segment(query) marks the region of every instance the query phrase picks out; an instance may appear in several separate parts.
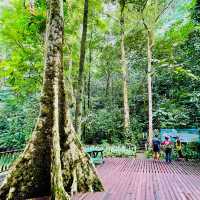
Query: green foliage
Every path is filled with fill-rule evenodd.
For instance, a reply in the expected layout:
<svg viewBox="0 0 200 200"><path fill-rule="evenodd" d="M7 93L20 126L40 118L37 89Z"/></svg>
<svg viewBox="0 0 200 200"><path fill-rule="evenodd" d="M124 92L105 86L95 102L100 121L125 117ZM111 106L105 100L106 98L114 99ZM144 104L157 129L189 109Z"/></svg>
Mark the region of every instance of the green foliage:
<svg viewBox="0 0 200 200"><path fill-rule="evenodd" d="M8 90L4 90L6 91L0 93L1 102L0 121L0 128L1 132L0 137L0 147L2 147L23 148L25 145L31 134L33 130L35 121L39 111L38 102L39 101L35 98L29 98L28 97L27 102L20 103L16 98L11 91Z"/></svg>
<svg viewBox="0 0 200 200"><path fill-rule="evenodd" d="M185 156L186 160L191 159L198 159L196 158L200 159L200 144L198 143L192 143L185 145L183 149L183 155Z"/></svg>
<svg viewBox="0 0 200 200"><path fill-rule="evenodd" d="M192 20L193 18L194 22L199 24L200 22L200 1L198 0L193 0L194 4L192 15Z"/></svg>
<svg viewBox="0 0 200 200"><path fill-rule="evenodd" d="M94 147L96 150L96 148L103 149L103 153L104 157L132 157L136 155L136 146L132 145L133 146L117 145L111 145L107 143L104 143L100 145L90 146L89 147L89 148Z"/></svg>
<svg viewBox="0 0 200 200"><path fill-rule="evenodd" d="M122 145L121 146L119 145L120 146L112 145L105 145L103 147L104 149L104 153L105 157L132 157L136 155L136 151L134 147L130 148L127 147Z"/></svg>
<svg viewBox="0 0 200 200"><path fill-rule="evenodd" d="M0 172L7 171L15 160L19 157L20 153L21 152L16 152L14 153L1 153L0 156Z"/></svg>
<svg viewBox="0 0 200 200"><path fill-rule="evenodd" d="M46 21L44 7L38 7L37 11L34 16L30 14L29 10L25 9L22 4L21 1L17 0L10 5L4 8L2 13L0 19L2 25L0 31L0 45L3 49L2 53L5 58L2 62L0 59L0 78L5 80L15 92L24 97L28 94L34 93L38 91L41 85L41 74L43 65L42 61L43 49L43 40Z"/></svg>
<svg viewBox="0 0 200 200"><path fill-rule="evenodd" d="M101 143L103 140L109 143L119 143L123 141L124 140L123 131L123 120L121 115L121 111L116 107L111 110L104 109L96 110L94 114L94 112L89 114L86 123L87 135L84 136L85 143Z"/></svg>

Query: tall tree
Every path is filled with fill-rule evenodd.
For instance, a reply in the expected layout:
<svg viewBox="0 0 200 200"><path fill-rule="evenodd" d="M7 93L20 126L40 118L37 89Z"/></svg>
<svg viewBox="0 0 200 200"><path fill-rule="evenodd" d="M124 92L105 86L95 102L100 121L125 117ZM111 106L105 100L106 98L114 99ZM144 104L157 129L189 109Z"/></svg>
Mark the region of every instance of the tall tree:
<svg viewBox="0 0 200 200"><path fill-rule="evenodd" d="M92 36L92 30L90 35L89 50L89 70L88 74L87 89L87 106L89 110L91 106L91 75L92 59L92 48L91 46L93 34Z"/></svg>
<svg viewBox="0 0 200 200"><path fill-rule="evenodd" d="M154 32L148 27L144 21L143 21L145 28L147 32L147 60L148 64L147 75L148 95L148 142L151 143L153 135L153 114L152 97L152 50L154 43Z"/></svg>
<svg viewBox="0 0 200 200"><path fill-rule="evenodd" d="M81 120L82 110L81 106L82 102L84 79L84 69L85 55L87 31L88 21L88 0L85 0L84 3L84 7L83 24L82 37L81 41L80 56L79 69L78 82L76 90L77 90L76 97L76 103L75 120L75 129L79 136L81 135Z"/></svg>
<svg viewBox="0 0 200 200"><path fill-rule="evenodd" d="M142 18L144 27L145 27L147 39L147 58L148 64L147 75L148 95L148 140L149 144L151 144L153 136L153 113L152 96L153 98L152 89L152 71L153 73L152 64L152 52L154 44L154 40L155 28L160 18L173 2L175 0L169 0L171 1L166 0L162 1L156 0L147 0L145 4L144 9L142 9Z"/></svg>
<svg viewBox="0 0 200 200"><path fill-rule="evenodd" d="M58 200L58 199L63 200L70 199L70 194L79 191L95 191L102 190L103 188L96 174L94 167L90 162L88 156L84 154L80 143L74 131L69 115L65 97L63 71L63 32L64 28L63 7L63 0L49 0L48 7L46 37L45 68L41 101L40 114L35 127L32 138L25 149L23 153L20 157L14 164L0 189L0 199L24 199L45 196L51 196L51 199Z"/></svg>
<svg viewBox="0 0 200 200"><path fill-rule="evenodd" d="M123 78L123 95L124 113L124 128L126 136L127 138L127 134L129 130L130 119L129 118L129 112L128 95L128 69L126 57L125 50L125 24L124 9L126 4L126 0L120 0L120 16L121 34L121 62Z"/></svg>

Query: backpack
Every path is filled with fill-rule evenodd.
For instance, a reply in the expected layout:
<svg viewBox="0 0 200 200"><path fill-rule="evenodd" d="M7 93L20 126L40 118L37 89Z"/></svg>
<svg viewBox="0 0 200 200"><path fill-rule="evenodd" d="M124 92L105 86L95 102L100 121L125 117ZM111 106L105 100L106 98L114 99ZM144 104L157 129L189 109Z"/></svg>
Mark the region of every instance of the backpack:
<svg viewBox="0 0 200 200"><path fill-rule="evenodd" d="M165 141L164 148L166 150L171 150L173 145L172 143L168 141L167 144Z"/></svg>
<svg viewBox="0 0 200 200"><path fill-rule="evenodd" d="M160 141L158 140L153 140L153 149L155 150L159 150L160 148Z"/></svg>

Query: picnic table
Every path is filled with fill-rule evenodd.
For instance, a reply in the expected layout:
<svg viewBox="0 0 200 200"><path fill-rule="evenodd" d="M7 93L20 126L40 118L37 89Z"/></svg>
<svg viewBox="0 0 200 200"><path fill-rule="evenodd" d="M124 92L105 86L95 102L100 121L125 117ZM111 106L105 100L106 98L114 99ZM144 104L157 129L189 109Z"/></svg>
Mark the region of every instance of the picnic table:
<svg viewBox="0 0 200 200"><path fill-rule="evenodd" d="M90 157L92 162L95 164L100 164L104 163L104 158L103 153L104 149L102 148L95 147L91 146L92 147L87 147L85 148L85 152L88 153Z"/></svg>

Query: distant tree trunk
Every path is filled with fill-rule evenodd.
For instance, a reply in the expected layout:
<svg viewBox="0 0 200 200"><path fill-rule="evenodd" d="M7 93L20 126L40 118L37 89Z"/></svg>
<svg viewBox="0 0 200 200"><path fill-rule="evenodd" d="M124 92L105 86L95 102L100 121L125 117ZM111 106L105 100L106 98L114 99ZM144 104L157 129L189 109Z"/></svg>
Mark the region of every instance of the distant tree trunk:
<svg viewBox="0 0 200 200"><path fill-rule="evenodd" d="M148 129L148 141L150 145L152 145L153 131L153 113L152 98L153 94L152 93L152 50L154 43L154 28L157 23L161 17L170 6L173 2L174 4L174 0L169 0L171 1L166 1L161 3L160 6L161 6L159 9L159 1L157 1L157 3L155 6L156 10L152 9L148 10L150 15L151 13L152 15L151 23L149 23L149 24L145 22L144 13L145 6L148 5L148 1L146 1L144 9L142 11L143 24L146 30L147 36L147 50L148 68L148 73L147 77L148 85L148 116L149 120ZM164 5L161 4L165 3L164 4Z"/></svg>
<svg viewBox="0 0 200 200"><path fill-rule="evenodd" d="M68 55L66 57L66 85L68 85L68 87L66 89L66 96L68 100L68 104L70 109L74 111L75 107L75 97L73 84L72 77L73 59L72 50L72 46L71 42L67 40L66 44L67 50L68 51L64 54ZM66 0L67 17L69 18L73 13L72 5L72 1L70 0Z"/></svg>
<svg viewBox="0 0 200 200"><path fill-rule="evenodd" d="M73 87L71 73L72 75L72 69L73 65L71 52L69 52L68 56L67 65L67 69L66 84L69 86L66 89L66 96L68 100L68 104L70 108L73 108L75 104L75 100Z"/></svg>
<svg viewBox="0 0 200 200"><path fill-rule="evenodd" d="M111 92L110 101L112 105L113 103L115 98L114 97L114 88L113 81L113 77L111 77Z"/></svg>
<svg viewBox="0 0 200 200"><path fill-rule="evenodd" d="M30 12L33 16L35 13L35 0L29 0L29 6Z"/></svg>
<svg viewBox="0 0 200 200"><path fill-rule="evenodd" d="M85 141L86 137L86 120L85 120L87 116L86 103L87 88L87 86L85 83L84 88L83 103L83 111L82 115L83 121L82 126L83 128L81 136L82 141Z"/></svg>
<svg viewBox="0 0 200 200"><path fill-rule="evenodd" d="M153 135L153 118L152 101L152 69L152 55L153 39L153 34L149 29L147 32L148 41L147 42L147 49L148 65L148 76L147 74L148 82L148 116L149 120L148 127L148 141L151 146Z"/></svg>
<svg viewBox="0 0 200 200"><path fill-rule="evenodd" d="M91 103L90 101L92 100L90 100L91 96L90 98L91 94L91 72L92 58L92 51L90 46L89 51L89 70L88 77L87 92L87 101L88 99L87 103L88 109L90 109Z"/></svg>
<svg viewBox="0 0 200 200"><path fill-rule="evenodd" d="M120 21L121 25L121 62L122 66L123 80L123 93L124 111L124 128L126 135L128 132L130 123L129 114L128 96L128 68L125 53L125 46L124 42L125 38L125 32L124 34L125 29L124 14L125 1L122 1L120 5L121 7L121 17Z"/></svg>
<svg viewBox="0 0 200 200"><path fill-rule="evenodd" d="M23 2L23 6L26 10L26 0L23 0L22 4Z"/></svg>
<svg viewBox="0 0 200 200"><path fill-rule="evenodd" d="M63 0L50 0L48 7L48 19L46 39L46 47L45 68L39 118L38 118L32 138L29 142L23 153L14 164L8 174L0 189L0 199L5 200L27 199L36 197L51 196L51 200L66 200L70 199L70 194L78 191L82 192L91 191L101 191L103 188L97 176L96 172L87 155L84 154L82 147L75 133L70 119L65 96L64 87L63 64L63 32L64 28L63 23Z"/></svg>
<svg viewBox="0 0 200 200"><path fill-rule="evenodd" d="M77 88L76 100L76 104L75 121L75 129L78 135L81 136L81 126L82 104L83 87L84 83L84 71L85 53L85 49L87 32L88 14L88 0L85 0L84 3L84 10L83 23L83 27L81 43L80 54L79 72Z"/></svg>
<svg viewBox="0 0 200 200"><path fill-rule="evenodd" d="M89 110L91 107L91 67L89 67L88 79L88 83L87 96L87 98L88 96L87 101L88 99L87 104Z"/></svg>
<svg viewBox="0 0 200 200"><path fill-rule="evenodd" d="M110 71L107 71L106 76L107 74L106 81L106 91L105 94L107 98L109 94L109 90L111 85L111 75Z"/></svg>

